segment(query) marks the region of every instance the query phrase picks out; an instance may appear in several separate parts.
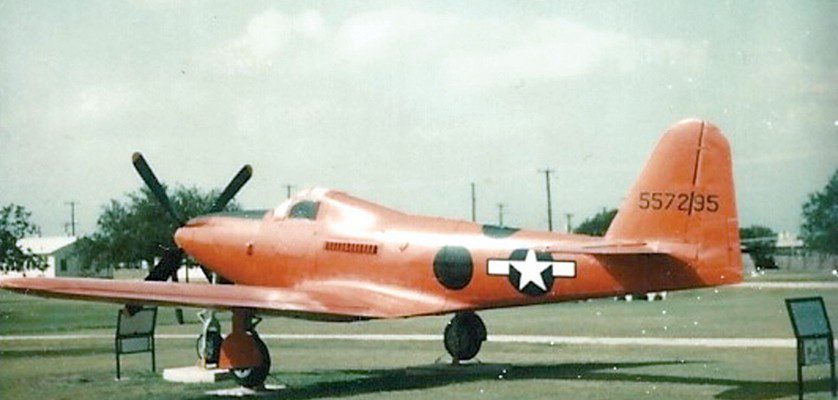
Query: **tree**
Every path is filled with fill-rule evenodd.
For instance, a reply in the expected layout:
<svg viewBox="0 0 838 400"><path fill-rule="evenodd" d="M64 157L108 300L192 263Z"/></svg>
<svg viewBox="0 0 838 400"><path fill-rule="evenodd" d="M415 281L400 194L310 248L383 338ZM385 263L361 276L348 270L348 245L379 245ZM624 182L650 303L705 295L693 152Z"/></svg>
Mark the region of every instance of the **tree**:
<svg viewBox="0 0 838 400"><path fill-rule="evenodd" d="M802 210L803 223L801 227L801 238L806 246L812 250L831 255L838 254L838 168L833 173L829 181L822 191L811 193Z"/></svg>
<svg viewBox="0 0 838 400"><path fill-rule="evenodd" d="M31 214L25 207L14 204L9 204L0 208L0 268L5 271L14 270L18 271L25 269L38 269L42 270L46 268L46 264L43 257L34 254L27 249L20 249L17 244L20 239L28 235L34 234L37 230L37 226L30 221Z"/></svg>
<svg viewBox="0 0 838 400"><path fill-rule="evenodd" d="M161 248L174 248L173 234L177 228L177 223L166 213L148 188L144 187L136 191L128 193L124 199L113 199L104 208L97 221L97 230L91 235L79 239L76 246L76 253L79 257L81 264L101 268L109 266L139 268L143 261L153 266L156 257L161 256ZM218 195L218 191L205 192L193 187L177 186L170 194L171 201L182 217L188 219L206 212L211 206ZM225 209L236 210L240 207L232 201Z"/></svg>
<svg viewBox="0 0 838 400"><path fill-rule="evenodd" d="M583 234L594 236L604 236L618 211L617 209L607 209L603 208L603 210L594 216L583 221L574 231L574 233Z"/></svg>
<svg viewBox="0 0 838 400"><path fill-rule="evenodd" d="M746 251L754 262L755 267L759 269L774 269L778 268L774 258L774 253L776 248L777 234L771 229L767 227L759 225L752 225L740 229L740 239Z"/></svg>

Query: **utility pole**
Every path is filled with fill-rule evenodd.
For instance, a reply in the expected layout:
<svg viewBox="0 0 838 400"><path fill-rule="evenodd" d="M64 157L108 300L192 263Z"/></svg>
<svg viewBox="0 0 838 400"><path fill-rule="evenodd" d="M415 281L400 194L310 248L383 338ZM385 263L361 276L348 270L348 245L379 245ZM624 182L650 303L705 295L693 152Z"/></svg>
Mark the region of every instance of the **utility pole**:
<svg viewBox="0 0 838 400"><path fill-rule="evenodd" d="M287 194L287 198L290 198L291 196L291 191L293 187L293 185L289 184L285 184L287 185L284 185L286 189Z"/></svg>
<svg viewBox="0 0 838 400"><path fill-rule="evenodd" d="M567 233L572 233L573 228L572 223L572 221L573 213L565 213L566 218L567 222Z"/></svg>
<svg viewBox="0 0 838 400"><path fill-rule="evenodd" d="M545 174L546 189L547 197L547 204L548 226L548 230L552 232L553 231L552 216L552 204L551 197L550 178L550 174L554 171L548 168L546 169L538 171Z"/></svg>
<svg viewBox="0 0 838 400"><path fill-rule="evenodd" d="M498 225L502 227L504 226L503 217L504 213L504 209L506 205L502 203L498 203L497 205L499 210Z"/></svg>
<svg viewBox="0 0 838 400"><path fill-rule="evenodd" d="M476 194L475 183L473 182L470 184L471 188L471 218L473 222L476 222Z"/></svg>
<svg viewBox="0 0 838 400"><path fill-rule="evenodd" d="M76 232L75 227L76 227L75 218L75 205L78 204L74 201L70 201L65 203L65 204L70 206L71 212L70 230L71 236L76 236Z"/></svg>

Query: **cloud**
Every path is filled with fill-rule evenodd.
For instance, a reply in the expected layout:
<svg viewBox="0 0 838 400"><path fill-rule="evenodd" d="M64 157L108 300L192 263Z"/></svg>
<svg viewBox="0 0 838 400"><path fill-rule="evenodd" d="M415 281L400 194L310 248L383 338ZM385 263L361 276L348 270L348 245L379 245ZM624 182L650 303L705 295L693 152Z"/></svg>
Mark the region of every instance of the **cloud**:
<svg viewBox="0 0 838 400"><path fill-rule="evenodd" d="M135 92L128 84L102 84L85 88L70 96L63 106L56 109L54 117L56 126L98 123L113 118L118 117L131 108L137 98Z"/></svg>
<svg viewBox="0 0 838 400"><path fill-rule="evenodd" d="M549 18L521 27L513 35L516 39L509 46L453 53L442 62L450 81L461 85L484 86L513 84L528 80L563 79L582 76L600 71L612 71L612 73L625 74L653 64L679 64L684 68L696 68L704 65L707 49L691 47L677 40L667 40L636 37L620 33L593 29L583 24L558 18Z"/></svg>
<svg viewBox="0 0 838 400"><path fill-rule="evenodd" d="M273 9L269 9L251 17L242 35L221 45L216 51L220 57L225 68L235 71L240 71L254 68L269 67L282 60L285 50L301 41L306 42L322 38L325 33L325 26L322 16L316 11L307 11L292 15L287 15Z"/></svg>
<svg viewBox="0 0 838 400"><path fill-rule="evenodd" d="M335 39L339 50L344 56L359 58L375 57L387 53L403 53L417 47L427 47L422 44L438 37L442 31L447 31L453 18L407 9L397 8L391 9L360 13L350 17L342 24Z"/></svg>
<svg viewBox="0 0 838 400"><path fill-rule="evenodd" d="M288 15L270 8L251 17L243 34L219 46L222 62L228 72L250 72L275 66L279 63L292 67L303 62L335 68L358 67L369 73L399 65L416 64L425 74L442 76L443 82L454 87L479 88L507 85L529 80L555 80L579 77L599 71L622 74L652 65L660 65L693 68L704 66L707 49L688 45L676 39L657 39L632 36L624 33L595 29L587 25L558 17L512 22L492 17L459 15L401 8L358 12L336 22L332 30L316 10Z"/></svg>

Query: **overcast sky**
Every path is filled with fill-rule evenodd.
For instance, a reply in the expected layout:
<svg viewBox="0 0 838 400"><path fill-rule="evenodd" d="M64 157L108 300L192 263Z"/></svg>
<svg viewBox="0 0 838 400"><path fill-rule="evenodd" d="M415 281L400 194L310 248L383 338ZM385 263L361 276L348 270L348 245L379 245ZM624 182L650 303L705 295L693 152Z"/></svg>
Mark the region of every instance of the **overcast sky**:
<svg viewBox="0 0 838 400"><path fill-rule="evenodd" d="M466 219L470 217L469 181L477 184L479 221L497 222L497 203L507 203L505 223L546 230L544 178L537 170L553 167L555 224L564 226L564 213L573 212L576 223L604 207L617 207L664 129L687 116L703 118L720 125L732 142L740 222L797 232L805 195L824 186L838 162L838 2L777 2L568 2L177 2L149 0L130 3L0 1L0 205L12 202L27 206L45 234L61 234L70 215L66 201L75 200L80 233L91 233L104 203L142 185L129 163L132 151L142 150L162 181L210 187L223 186L243 163L251 163L256 173L238 199L247 208L270 208L285 198L284 184L331 187L408 212Z"/></svg>

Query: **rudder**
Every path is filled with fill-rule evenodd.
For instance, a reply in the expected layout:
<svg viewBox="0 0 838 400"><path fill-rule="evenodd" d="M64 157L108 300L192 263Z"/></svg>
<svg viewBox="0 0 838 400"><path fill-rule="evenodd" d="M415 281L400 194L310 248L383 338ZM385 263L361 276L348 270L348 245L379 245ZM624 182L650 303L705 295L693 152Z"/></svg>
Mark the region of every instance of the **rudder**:
<svg viewBox="0 0 838 400"><path fill-rule="evenodd" d="M635 184L629 192L605 236L609 240L636 240L691 244L697 246L697 252L684 261L688 262L708 285L739 282L742 278L740 243L732 171L732 163L729 143L719 129L712 124L698 120L685 120L676 124L665 133L650 157Z"/></svg>

